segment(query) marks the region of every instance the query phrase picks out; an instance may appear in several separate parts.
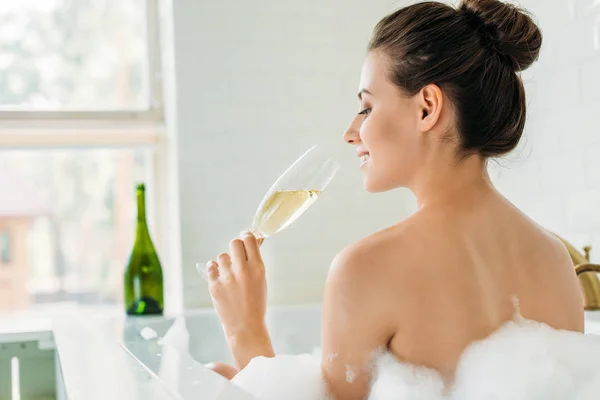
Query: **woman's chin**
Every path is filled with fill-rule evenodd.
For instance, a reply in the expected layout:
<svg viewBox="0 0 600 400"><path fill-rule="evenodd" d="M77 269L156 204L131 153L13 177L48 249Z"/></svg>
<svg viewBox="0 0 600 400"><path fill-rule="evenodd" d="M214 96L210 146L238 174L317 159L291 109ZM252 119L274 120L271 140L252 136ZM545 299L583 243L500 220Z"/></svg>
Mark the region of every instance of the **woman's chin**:
<svg viewBox="0 0 600 400"><path fill-rule="evenodd" d="M363 180L363 185L366 191L370 193L376 193L381 192L386 190L379 185L371 180L366 176L365 176Z"/></svg>
<svg viewBox="0 0 600 400"><path fill-rule="evenodd" d="M366 173L363 178L363 186L367 192L372 193L379 193L388 191L399 187L398 185L394 185L393 181L381 179L374 179Z"/></svg>

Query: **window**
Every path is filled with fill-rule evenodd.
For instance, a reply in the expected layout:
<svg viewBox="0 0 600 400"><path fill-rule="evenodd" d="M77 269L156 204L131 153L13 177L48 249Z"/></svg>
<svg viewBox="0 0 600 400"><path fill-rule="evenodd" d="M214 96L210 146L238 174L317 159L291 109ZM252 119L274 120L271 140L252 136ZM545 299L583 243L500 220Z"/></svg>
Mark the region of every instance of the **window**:
<svg viewBox="0 0 600 400"><path fill-rule="evenodd" d="M5 230L0 231L0 265L4 266L11 263L12 259L11 250L12 247L11 242L11 236L9 230L3 229Z"/></svg>
<svg viewBox="0 0 600 400"><path fill-rule="evenodd" d="M3 2L0 6L0 102L2 108L20 110L48 110L83 109L90 110L148 109L150 103L148 69L147 15L145 2L138 0L121 1L115 0L20 0L11 2Z"/></svg>
<svg viewBox="0 0 600 400"><path fill-rule="evenodd" d="M27 272L28 280L26 288L30 308L49 303L70 304L113 304L121 301L121 276L131 248L135 231L135 183L145 182L149 189L149 211L154 211L152 194L157 185L155 177L164 175L160 170L167 138L163 123L158 21L158 0L20 0L0 3L0 194L0 216L23 234L12 232L8 240L0 236L0 255L4 261L5 254ZM16 257L15 249L23 249L24 257Z"/></svg>

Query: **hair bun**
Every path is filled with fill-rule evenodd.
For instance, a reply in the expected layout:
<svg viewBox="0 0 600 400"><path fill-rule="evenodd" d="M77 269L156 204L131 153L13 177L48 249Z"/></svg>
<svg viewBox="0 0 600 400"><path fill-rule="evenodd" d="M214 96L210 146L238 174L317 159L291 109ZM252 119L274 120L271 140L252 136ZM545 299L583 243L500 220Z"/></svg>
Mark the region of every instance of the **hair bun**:
<svg viewBox="0 0 600 400"><path fill-rule="evenodd" d="M525 11L511 4L504 3L498 0L463 0L458 9L468 16L477 20L484 27L483 32L492 41L497 52L510 61L515 71L522 71L526 69L538 59L542 41L542 33L529 14Z"/></svg>

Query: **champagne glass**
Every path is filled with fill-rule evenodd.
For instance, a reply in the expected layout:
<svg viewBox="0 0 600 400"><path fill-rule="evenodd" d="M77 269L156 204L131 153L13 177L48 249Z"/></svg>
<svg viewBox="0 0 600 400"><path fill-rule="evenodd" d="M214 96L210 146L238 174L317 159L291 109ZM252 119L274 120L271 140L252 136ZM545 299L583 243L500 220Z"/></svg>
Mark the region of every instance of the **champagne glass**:
<svg viewBox="0 0 600 400"><path fill-rule="evenodd" d="M253 220L252 232L258 239L270 237L289 226L307 210L317 199L337 173L339 166L331 157L327 156L319 146L315 145L307 151L288 168L276 181L266 194L258 207Z"/></svg>
<svg viewBox="0 0 600 400"><path fill-rule="evenodd" d="M326 154L318 145L314 145L292 164L275 182L263 198L254 216L251 232L259 239L267 238L281 231L292 224L296 220L315 202L331 181L339 169L339 164ZM204 267L198 263L197 267L206 278Z"/></svg>

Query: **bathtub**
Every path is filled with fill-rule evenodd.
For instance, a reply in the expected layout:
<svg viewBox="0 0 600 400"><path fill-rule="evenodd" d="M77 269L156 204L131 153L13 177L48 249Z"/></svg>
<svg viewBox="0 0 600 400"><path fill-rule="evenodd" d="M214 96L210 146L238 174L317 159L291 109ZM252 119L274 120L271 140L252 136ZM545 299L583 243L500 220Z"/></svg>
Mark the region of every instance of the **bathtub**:
<svg viewBox="0 0 600 400"><path fill-rule="evenodd" d="M36 318L33 325L25 324L25 320L0 318L0 397L5 399L12 373L10 360L17 357L24 368L20 378L25 397L31 391L59 400L152 400L176 399L181 400L253 400L249 395L206 367L205 363L214 361L233 362L224 339L219 320L212 309L186 310L182 315L159 317L127 318L118 310L80 314L76 312L53 320ZM320 346L321 316L320 304L302 306L270 307L266 319L276 351L280 354L314 353ZM600 335L600 312L586 312L586 333Z"/></svg>
<svg viewBox="0 0 600 400"><path fill-rule="evenodd" d="M135 324L128 327L133 330L131 336L125 335L136 342L140 336L154 336L148 328L155 332L159 345L172 347L178 351L187 353L194 361L204 364L216 361L230 363L234 362L226 343L219 319L212 309L188 310L183 315L173 318L158 319L147 323ZM266 321L276 353L296 354L301 353L312 353L319 348L321 339L321 308L319 304L311 305L276 307L269 308L266 317Z"/></svg>
<svg viewBox="0 0 600 400"><path fill-rule="evenodd" d="M127 351L164 383L169 390L184 399L191 399L201 395L203 399L236 400L251 400L251 397L205 367L204 364L215 361L219 361L232 364L233 360L226 343L219 320L213 310L188 310L182 315L172 318L134 319L125 326L122 344ZM319 304L300 306L274 307L267 312L266 320L275 350L280 354L293 354L314 353L320 350L321 320L321 308ZM600 335L600 312L586 312L586 333Z"/></svg>
<svg viewBox="0 0 600 400"><path fill-rule="evenodd" d="M131 331L125 334L125 345L138 342L143 336L156 338L159 345L170 346L179 351L187 353L194 361L204 364L217 361L233 364L233 359L225 340L219 319L212 309L188 310L183 315L173 318L164 318L145 321L135 321L126 328ZM321 338L321 304L299 306L272 307L267 313L266 321L276 353L289 354L313 353L319 350ZM600 334L600 311L595 312L585 311L586 333Z"/></svg>
<svg viewBox="0 0 600 400"><path fill-rule="evenodd" d="M170 393L181 399L232 400L256 400L220 376L205 367L206 363L217 361L233 364L233 360L224 337L219 319L211 308L187 311L176 317L127 319L123 326L117 329L120 333L117 342L148 371L160 381ZM267 312L266 321L275 351L280 354L291 354L314 353L320 350L321 332L321 308L319 304L297 306L271 307Z"/></svg>

